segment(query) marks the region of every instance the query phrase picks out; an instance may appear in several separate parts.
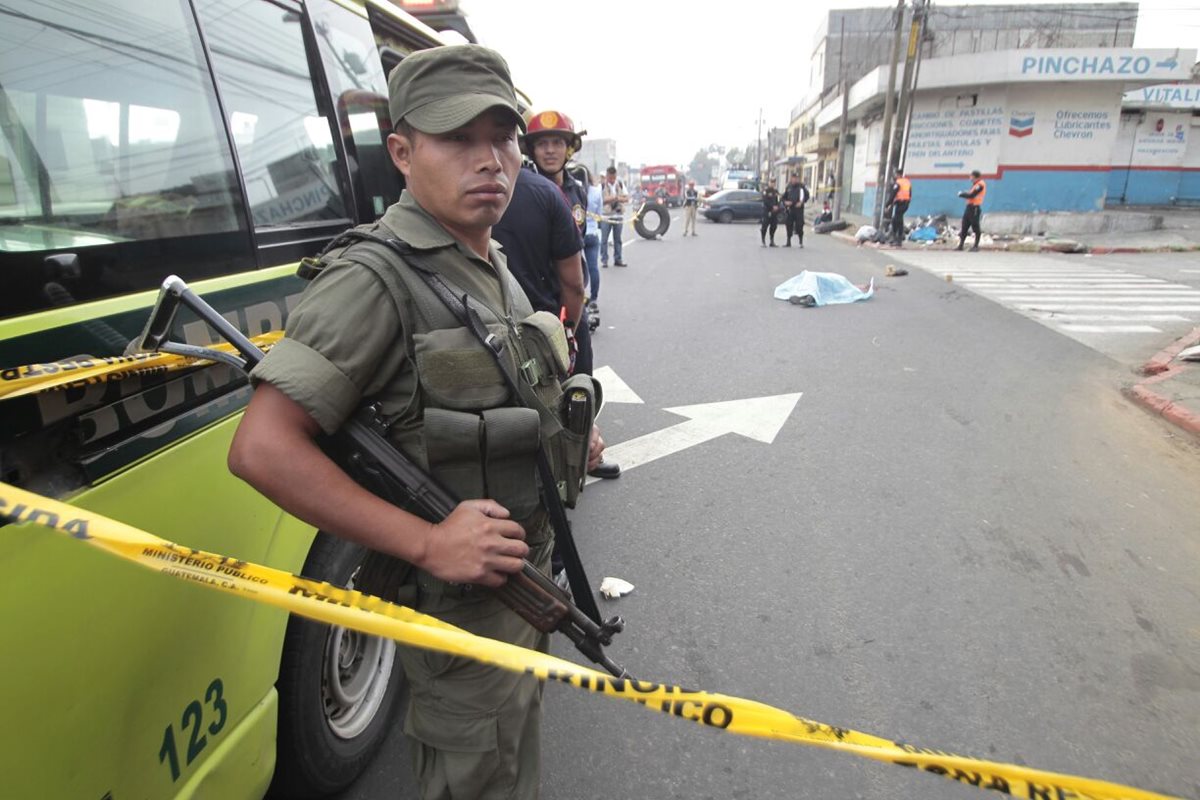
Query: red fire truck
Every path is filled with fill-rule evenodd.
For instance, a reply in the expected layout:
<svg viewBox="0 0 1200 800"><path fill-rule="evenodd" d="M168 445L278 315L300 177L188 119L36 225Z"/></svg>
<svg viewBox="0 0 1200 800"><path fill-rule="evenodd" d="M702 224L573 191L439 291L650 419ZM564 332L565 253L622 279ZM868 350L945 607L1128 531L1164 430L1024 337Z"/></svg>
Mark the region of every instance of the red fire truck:
<svg viewBox="0 0 1200 800"><path fill-rule="evenodd" d="M644 166L640 172L641 189L647 200L659 196L660 191L664 193L668 207L681 207L684 184L684 175L677 167L670 165Z"/></svg>

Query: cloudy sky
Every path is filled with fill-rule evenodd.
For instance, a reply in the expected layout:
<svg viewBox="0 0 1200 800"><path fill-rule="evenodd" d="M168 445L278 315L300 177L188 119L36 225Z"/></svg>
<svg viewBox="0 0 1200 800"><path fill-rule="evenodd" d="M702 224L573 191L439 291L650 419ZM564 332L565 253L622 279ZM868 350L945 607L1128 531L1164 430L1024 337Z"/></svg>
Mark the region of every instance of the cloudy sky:
<svg viewBox="0 0 1200 800"><path fill-rule="evenodd" d="M572 116L591 136L616 139L619 159L633 163L689 163L696 151L712 143L740 147L756 140L761 107L763 129L787 126L791 110L808 92L809 59L817 26L829 7L894 6L894 1L868 0L803 3L798 0L736 0L722 3L691 0L461 0L460 5L480 42L501 51L510 64L516 84L533 99L535 109L554 108ZM1135 43L1139 47L1200 48L1200 0L1142 0ZM973 0L957 0L942 5L975 4Z"/></svg>

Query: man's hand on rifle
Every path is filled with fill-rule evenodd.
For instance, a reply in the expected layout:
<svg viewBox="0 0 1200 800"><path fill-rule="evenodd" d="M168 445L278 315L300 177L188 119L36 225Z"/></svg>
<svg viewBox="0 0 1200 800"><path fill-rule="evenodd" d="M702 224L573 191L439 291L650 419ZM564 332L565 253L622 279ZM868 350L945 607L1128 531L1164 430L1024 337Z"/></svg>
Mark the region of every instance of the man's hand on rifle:
<svg viewBox="0 0 1200 800"><path fill-rule="evenodd" d="M431 526L426 541L425 553L418 566L436 577L450 582L476 584L496 588L504 584L508 575L522 570L522 561L530 551L524 541L525 533L521 525L508 519L509 511L493 500L478 499L462 501L443 522Z"/></svg>

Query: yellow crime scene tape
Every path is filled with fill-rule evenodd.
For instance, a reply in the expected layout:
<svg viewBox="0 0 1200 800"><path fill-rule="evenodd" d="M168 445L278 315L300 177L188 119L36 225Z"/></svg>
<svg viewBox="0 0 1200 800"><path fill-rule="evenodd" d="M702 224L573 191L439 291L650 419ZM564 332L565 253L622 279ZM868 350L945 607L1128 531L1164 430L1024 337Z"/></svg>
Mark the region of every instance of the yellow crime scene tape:
<svg viewBox="0 0 1200 800"><path fill-rule="evenodd" d="M43 525L161 573L274 606L305 617L422 648L468 658L547 681L555 681L596 694L627 700L657 711L729 733L821 747L933 773L967 785L1020 797L1050 800L1161 800L1167 796L1108 782L972 758L886 739L806 719L755 701L642 680L617 678L552 656L472 634L434 618L376 597L247 562L178 545L100 515L0 483L0 516L12 522Z"/></svg>
<svg viewBox="0 0 1200 800"><path fill-rule="evenodd" d="M185 356L156 352L112 357L83 358L0 369L0 400L10 399L46 391L61 390L111 382L137 376L147 376L185 369L214 362ZM283 331L271 331L251 338L260 349L268 350L284 336ZM212 344L211 349L232 353L237 353L229 343Z"/></svg>

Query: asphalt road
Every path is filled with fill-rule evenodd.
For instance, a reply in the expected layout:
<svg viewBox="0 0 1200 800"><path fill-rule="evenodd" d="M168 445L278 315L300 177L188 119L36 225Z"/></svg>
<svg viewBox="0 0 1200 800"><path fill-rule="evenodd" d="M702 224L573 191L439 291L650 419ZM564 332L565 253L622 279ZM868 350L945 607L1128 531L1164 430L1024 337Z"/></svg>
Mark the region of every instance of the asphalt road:
<svg viewBox="0 0 1200 800"><path fill-rule="evenodd" d="M572 518L591 577L620 576L637 586L633 594L609 605L629 622L611 652L640 677L759 700L809 718L923 746L1125 783L1180 796L1200 797L1200 572L1200 449L1120 397L1129 365L928 271L893 279L881 277L892 257L809 234L806 249L760 249L756 225L699 223L699 237L680 240L678 219L665 240L628 245L629 268L602 270L596 364L609 366L643 403L610 402L600 421L613 446L685 421L665 408L802 393L774 439L729 433L641 464L618 480L590 485ZM544 726L544 798L961 798L978 792L932 776L827 751L718 733L630 705L551 684ZM876 277L876 297L854 305L807 309L772 299L773 287L805 268L840 272L858 283ZM402 740L397 734L345 800L413 796ZM575 658L564 642L554 652Z"/></svg>

